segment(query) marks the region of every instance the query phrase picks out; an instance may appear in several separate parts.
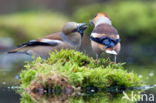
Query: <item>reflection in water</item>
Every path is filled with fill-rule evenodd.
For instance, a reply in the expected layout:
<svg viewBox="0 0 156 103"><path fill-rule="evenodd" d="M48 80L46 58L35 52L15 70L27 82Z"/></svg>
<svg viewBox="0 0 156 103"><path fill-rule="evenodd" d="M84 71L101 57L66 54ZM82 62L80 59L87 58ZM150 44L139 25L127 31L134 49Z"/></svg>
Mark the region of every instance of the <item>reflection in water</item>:
<svg viewBox="0 0 156 103"><path fill-rule="evenodd" d="M32 60L31 57L28 56L23 54L14 54L0 53L0 86L3 85L12 85L10 84L14 85L18 84L18 75L22 69L25 62L26 61L28 61Z"/></svg>
<svg viewBox="0 0 156 103"><path fill-rule="evenodd" d="M16 91L12 89L8 89L6 85L5 87L0 87L0 103L19 103L20 99L20 95L16 93Z"/></svg>
<svg viewBox="0 0 156 103"><path fill-rule="evenodd" d="M156 87L156 83L155 85L148 85L140 87L132 87L128 89L130 90L148 90Z"/></svg>
<svg viewBox="0 0 156 103"><path fill-rule="evenodd" d="M77 93L73 93L69 95L70 94L58 94L60 95L53 94L43 95L39 95L32 93L28 93L24 92L23 94L22 92L22 96L21 103L134 103L127 100L123 100L121 99L123 95L122 94L118 94L104 93L96 93L88 94L80 93L82 94Z"/></svg>
<svg viewBox="0 0 156 103"><path fill-rule="evenodd" d="M93 92L91 91L95 89L86 89L89 91L85 91L88 93L85 93L81 91L67 92L63 92L58 89L53 91L55 91L56 92L47 92L47 88L46 91L44 93L31 91L27 90L20 90L22 89L18 86L8 86L10 87L5 88L7 87L0 88L0 97L1 103L19 103L19 99L20 99L20 103L137 103L134 101L129 100L125 99L121 99L124 97L123 92L118 93L104 92L101 91L93 93ZM139 94L141 93L138 91L125 91L126 95L128 95L130 99L132 95L131 93L140 95ZM146 88L150 89L154 87L155 85L151 86L147 86L137 87L137 90L139 87L139 91L141 88L142 90ZM16 95L17 91L21 96L21 100L20 97L17 93ZM9 99L7 99L3 97L7 97ZM149 96L148 93L147 95ZM141 103L143 102L138 102ZM52 91L52 89L50 90ZM147 103L146 101L145 103Z"/></svg>
<svg viewBox="0 0 156 103"><path fill-rule="evenodd" d="M137 90L145 90L150 89L156 87L156 85L152 85L152 86L133 87L130 88L125 91L118 91L117 93L117 90L111 90L111 92L103 91L92 92L97 90L97 88L88 89L86 88L85 92L79 89L78 91L66 92L66 90L61 90L58 88L54 90L49 88L50 89L43 89L39 88L40 90L31 91L27 90L22 92L20 92L21 96L22 96L21 103L134 103L138 101L144 101L146 98L144 97L143 97L145 95L147 95L148 97L147 98L151 98L150 95L146 94L146 93L142 93L143 94L145 94L142 96L140 91ZM155 97L152 97L151 101L152 99ZM98 89L101 90L103 89ZM135 95L137 96L134 96Z"/></svg>

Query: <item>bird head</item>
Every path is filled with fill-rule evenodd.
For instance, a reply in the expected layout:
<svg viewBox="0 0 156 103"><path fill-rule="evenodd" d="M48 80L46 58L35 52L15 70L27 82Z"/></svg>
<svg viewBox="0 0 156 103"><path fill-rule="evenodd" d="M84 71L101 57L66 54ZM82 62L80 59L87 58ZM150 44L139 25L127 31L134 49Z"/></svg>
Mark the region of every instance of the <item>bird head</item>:
<svg viewBox="0 0 156 103"><path fill-rule="evenodd" d="M90 22L91 25L95 25L103 23L110 24L111 24L111 21L109 17L106 13L97 13L96 15Z"/></svg>
<svg viewBox="0 0 156 103"><path fill-rule="evenodd" d="M63 28L63 33L65 33L67 35L72 33L77 32L81 34L82 37L83 35L83 33L86 28L87 30L87 25L84 23L83 23L69 22L65 24Z"/></svg>

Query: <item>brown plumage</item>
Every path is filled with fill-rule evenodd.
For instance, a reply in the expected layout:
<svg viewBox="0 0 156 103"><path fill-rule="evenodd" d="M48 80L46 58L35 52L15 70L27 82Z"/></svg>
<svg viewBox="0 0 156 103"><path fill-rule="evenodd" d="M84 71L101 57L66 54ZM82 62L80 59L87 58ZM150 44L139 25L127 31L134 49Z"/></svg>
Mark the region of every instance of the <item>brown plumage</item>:
<svg viewBox="0 0 156 103"><path fill-rule="evenodd" d="M121 46L120 43L120 39L119 35L117 31L112 25L111 21L107 15L103 13L98 13L93 19L91 22L95 26L91 34L91 37L94 39L91 39L91 43L93 51L95 52L98 57L102 52L105 52L109 54L113 54L115 56L114 60L116 63L116 56L120 51Z"/></svg>
<svg viewBox="0 0 156 103"><path fill-rule="evenodd" d="M85 24L83 23L67 22L69 23L65 24L62 30L62 32L60 32L48 35L38 39L34 40L32 40L28 42L22 44L16 49L10 51L7 53L24 53L29 55L38 56L43 57L41 58L46 58L48 57L50 52L57 50L58 51L62 49L79 49L79 48L81 44L81 40L83 33L83 31L87 28Z"/></svg>
<svg viewBox="0 0 156 103"><path fill-rule="evenodd" d="M45 36L42 38L36 39L39 41L40 41L44 38L47 39L58 40L62 40L60 37L61 32L57 33L50 34L46 36Z"/></svg>
<svg viewBox="0 0 156 103"><path fill-rule="evenodd" d="M111 35L118 35L118 33L116 29L111 25L107 24L101 24L97 25L97 27L91 32L93 33L106 34L108 34L108 36Z"/></svg>

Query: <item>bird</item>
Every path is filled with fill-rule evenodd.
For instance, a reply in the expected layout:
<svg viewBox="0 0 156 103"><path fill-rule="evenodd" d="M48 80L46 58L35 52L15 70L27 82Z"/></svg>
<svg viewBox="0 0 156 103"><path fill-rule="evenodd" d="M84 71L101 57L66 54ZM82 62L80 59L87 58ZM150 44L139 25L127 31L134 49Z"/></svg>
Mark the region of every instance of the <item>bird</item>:
<svg viewBox="0 0 156 103"><path fill-rule="evenodd" d="M83 32L87 29L87 27L86 23L68 22L63 26L63 27L61 32L59 32L47 35L47 36L42 37L35 40L31 40L20 45L16 48L12 50L11 50L7 53L23 53L31 56L40 57L46 59L49 57L49 53L55 51L60 51L62 49L73 49L78 50L81 44L81 40L83 36Z"/></svg>
<svg viewBox="0 0 156 103"><path fill-rule="evenodd" d="M96 57L98 58L101 54L101 53L106 52L104 53L108 54L114 55L114 60L115 64L117 60L117 56L119 53L121 48L120 37L118 32L116 28L114 26L113 28L112 22L109 16L105 13L97 13L96 15L90 22L91 25L94 25L93 31L92 31L90 36L92 49L93 49L94 53L96 53Z"/></svg>

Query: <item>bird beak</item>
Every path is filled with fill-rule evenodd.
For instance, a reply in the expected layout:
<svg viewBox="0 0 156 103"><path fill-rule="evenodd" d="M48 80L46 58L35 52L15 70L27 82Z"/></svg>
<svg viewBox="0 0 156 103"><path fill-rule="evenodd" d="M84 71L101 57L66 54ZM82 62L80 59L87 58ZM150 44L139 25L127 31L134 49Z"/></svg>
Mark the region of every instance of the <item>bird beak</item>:
<svg viewBox="0 0 156 103"><path fill-rule="evenodd" d="M79 32L83 37L83 34L84 30L85 30L89 27L85 24L87 23L80 23L79 25L78 23L77 32Z"/></svg>
<svg viewBox="0 0 156 103"><path fill-rule="evenodd" d="M93 26L94 25L93 20L90 20L89 24Z"/></svg>

